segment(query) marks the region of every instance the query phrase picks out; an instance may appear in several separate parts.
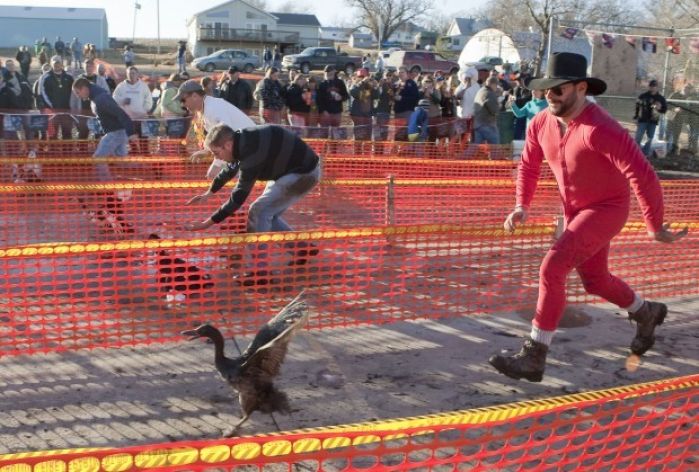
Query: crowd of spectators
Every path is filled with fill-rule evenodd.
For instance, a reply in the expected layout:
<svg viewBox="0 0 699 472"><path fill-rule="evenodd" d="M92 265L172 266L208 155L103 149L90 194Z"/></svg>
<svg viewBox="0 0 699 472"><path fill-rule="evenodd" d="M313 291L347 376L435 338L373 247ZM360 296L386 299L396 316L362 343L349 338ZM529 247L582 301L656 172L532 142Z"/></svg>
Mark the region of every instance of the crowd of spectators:
<svg viewBox="0 0 699 472"><path fill-rule="evenodd" d="M531 77L524 71L512 76L470 68L449 74L443 72L423 73L402 69L385 71L382 60L372 64L368 55L363 62L364 66L351 75L327 65L322 77L291 70L286 78L277 66L278 51L267 49L264 58L264 77L255 83L243 78L239 69L233 66L219 77L207 76L200 79L207 95L222 98L259 122L291 126L304 137L385 141L389 140L443 142L470 140L476 143L501 143L503 111L511 111L505 123L513 131L508 138L522 140L528 123L535 114L548 107L542 91L530 90L527 86ZM88 101L80 101L71 90L72 80L83 77L112 94L116 101L135 122L136 132L142 137L162 135L174 138L183 138L190 127L191 116L174 97L180 84L189 79L184 60L186 49L184 42L180 42L177 51L177 71L166 78L142 77L135 65L135 55L130 45L124 46L123 54L126 76L120 81L108 73L108 64L97 60L93 44L83 45L76 37L66 44L58 36L52 45L44 37L35 43L34 54L53 53L46 63L39 58L42 74L31 83L28 78L34 58L28 47L19 46L15 59L0 63L0 110L6 115L16 114L25 117L0 120L0 130L4 139L39 138L87 139L91 134L99 138L100 131ZM674 150L677 146L678 136L687 121L684 107L678 113L675 108L667 133ZM689 129L691 145L696 146L696 130ZM692 98L691 87L676 96ZM30 116L37 113L50 116L50 123L44 118Z"/></svg>

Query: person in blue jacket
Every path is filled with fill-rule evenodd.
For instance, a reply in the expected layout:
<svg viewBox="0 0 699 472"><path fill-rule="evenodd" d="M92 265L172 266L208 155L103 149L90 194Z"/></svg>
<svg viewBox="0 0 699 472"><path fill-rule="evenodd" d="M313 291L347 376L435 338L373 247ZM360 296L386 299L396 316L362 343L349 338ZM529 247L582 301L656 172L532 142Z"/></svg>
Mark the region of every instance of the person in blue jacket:
<svg viewBox="0 0 699 472"><path fill-rule="evenodd" d="M116 156L123 157L128 155L128 142L137 139L132 121L125 111L121 108L107 91L102 88L91 83L88 79L82 77L73 82L73 89L76 95L83 100L90 100L94 111L105 133L94 152L93 157L105 157ZM99 181L107 181L111 180L108 164L98 164L97 169Z"/></svg>
<svg viewBox="0 0 699 472"><path fill-rule="evenodd" d="M408 121L408 140L411 142L423 142L427 139L428 135L429 118L428 111L430 107L430 99L420 99L417 104Z"/></svg>
<svg viewBox="0 0 699 472"><path fill-rule="evenodd" d="M518 118L526 118L527 119L526 123L527 129L530 122L534 117L537 114L548 107L547 101L544 97L545 94L543 90L533 90L533 94L532 99L521 107L517 106L514 95L511 95L509 99L512 112Z"/></svg>

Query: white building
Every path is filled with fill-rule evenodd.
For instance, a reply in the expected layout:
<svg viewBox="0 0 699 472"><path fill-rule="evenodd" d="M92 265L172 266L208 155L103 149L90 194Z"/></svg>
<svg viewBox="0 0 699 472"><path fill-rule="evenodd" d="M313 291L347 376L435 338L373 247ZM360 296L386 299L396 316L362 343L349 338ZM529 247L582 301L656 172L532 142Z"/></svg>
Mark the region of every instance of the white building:
<svg viewBox="0 0 699 472"><path fill-rule="evenodd" d="M390 37L385 40L391 43L399 43L404 46L413 48L416 40L416 35L427 30L411 22L407 22L399 27L397 30L392 33Z"/></svg>
<svg viewBox="0 0 699 472"><path fill-rule="evenodd" d="M105 10L100 8L74 8L52 7L14 6L0 6L0 47L7 48L15 48L20 45L33 46L37 40L45 37L52 46L58 36L67 44L76 36L82 44L93 43L99 51L108 48L108 24Z"/></svg>
<svg viewBox="0 0 699 472"><path fill-rule="evenodd" d="M331 27L327 27L321 26L320 31L320 38L322 41L343 42L348 42L353 30L352 28Z"/></svg>
<svg viewBox="0 0 699 472"><path fill-rule="evenodd" d="M188 36L188 47L195 57L209 54L219 49L228 48L242 49L261 56L264 46L272 47L276 45L283 51L289 48L298 48L302 44L306 46L317 46L320 36L320 24L315 15L301 14L270 13L260 9L242 0L233 0L197 13L187 20Z"/></svg>
<svg viewBox="0 0 699 472"><path fill-rule="evenodd" d="M305 47L319 46L321 26L316 16L312 14L284 13L273 12L270 14L277 18L277 28L280 30L296 32L299 34L299 39L298 46L302 48Z"/></svg>
<svg viewBox="0 0 699 472"><path fill-rule="evenodd" d="M441 44L444 49L453 50L461 50L465 45L470 37L477 33L482 27L479 21L473 18L454 18L452 21L446 34L441 40Z"/></svg>
<svg viewBox="0 0 699 472"><path fill-rule="evenodd" d="M355 31L350 35L349 42L349 46L353 48L369 48L373 46L374 42L374 38L372 34L368 33L361 33Z"/></svg>

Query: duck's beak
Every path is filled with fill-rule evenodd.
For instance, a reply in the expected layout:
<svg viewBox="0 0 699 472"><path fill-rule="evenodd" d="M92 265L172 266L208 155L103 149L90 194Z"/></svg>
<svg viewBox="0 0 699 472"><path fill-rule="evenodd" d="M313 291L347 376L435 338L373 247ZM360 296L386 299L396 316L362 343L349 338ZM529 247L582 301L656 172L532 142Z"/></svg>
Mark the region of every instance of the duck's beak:
<svg viewBox="0 0 699 472"><path fill-rule="evenodd" d="M184 331L180 331L183 336L187 336L189 337L188 341L191 341L200 338L200 337L199 333L195 330L188 330Z"/></svg>

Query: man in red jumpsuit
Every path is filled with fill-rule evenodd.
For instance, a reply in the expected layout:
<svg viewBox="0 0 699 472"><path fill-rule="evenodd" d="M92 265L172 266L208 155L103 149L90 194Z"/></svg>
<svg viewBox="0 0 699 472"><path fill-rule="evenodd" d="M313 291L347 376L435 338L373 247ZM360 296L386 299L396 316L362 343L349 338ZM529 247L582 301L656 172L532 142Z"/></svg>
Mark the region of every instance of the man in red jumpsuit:
<svg viewBox="0 0 699 472"><path fill-rule="evenodd" d="M587 77L587 62L584 56L571 53L556 53L551 55L546 78L531 81L530 88L545 90L549 107L534 118L529 126L518 174L515 209L507 218L504 225L506 230L511 232L526 219L539 177L542 160L546 159L555 176L563 204L566 229L546 255L540 267L539 296L531 332L520 352L512 356L494 355L488 361L499 371L509 377L537 382L542 380L548 348L563 312L566 300L565 285L567 276L574 268L578 271L587 292L600 296L625 309L637 324L637 332L631 344L631 352L640 356L654 345L654 328L662 323L667 313L667 307L661 303L645 301L623 281L610 273L607 266L610 241L624 226L629 213L630 201L629 183L637 197L650 235L657 241L670 243L686 235L687 229L674 233L663 222L663 197L657 176L628 132L603 109L586 99L586 95L597 95L605 92L606 84L600 79Z"/></svg>

